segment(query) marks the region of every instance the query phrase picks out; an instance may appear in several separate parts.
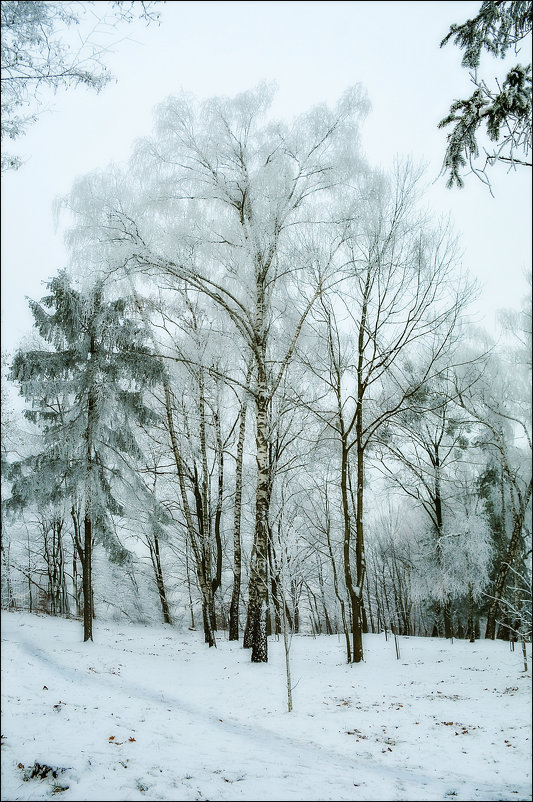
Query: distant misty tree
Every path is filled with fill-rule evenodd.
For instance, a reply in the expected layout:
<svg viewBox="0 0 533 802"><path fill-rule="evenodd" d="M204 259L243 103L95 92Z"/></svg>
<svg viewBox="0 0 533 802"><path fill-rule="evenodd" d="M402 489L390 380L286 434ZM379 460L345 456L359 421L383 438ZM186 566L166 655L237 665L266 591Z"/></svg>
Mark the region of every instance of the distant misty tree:
<svg viewBox="0 0 533 802"><path fill-rule="evenodd" d="M457 568L451 575L449 564L462 566L463 590L483 573L481 561L470 565L470 574L467 579L465 550L469 543L456 533L450 537L449 530L458 527L456 510L460 496L466 496L463 488L465 464L476 461L469 455L472 421L454 401L452 387L444 373L423 387L411 398L410 407L396 417L395 425L384 430L379 444L381 468L391 485L400 488L426 514L429 527L429 541L434 563L432 582L438 602L438 618L442 614L445 638L454 637L451 599L457 595ZM476 363L472 363L469 376L471 380ZM435 632L442 628L436 620ZM473 522L469 529L478 532ZM429 571L426 564L423 572Z"/></svg>
<svg viewBox="0 0 533 802"><path fill-rule="evenodd" d="M470 77L476 88L471 97L454 101L447 116L439 124L439 128L454 125L448 136L442 172L448 176L447 187L464 185L462 170L469 164L473 173L490 187L485 168L501 162L514 166L531 166L531 65L517 64L510 69L501 83L496 79L496 87L491 88L478 73L482 50L503 59L512 48L518 54L520 44L531 31L533 15L531 1L517 0L501 2L486 0L481 6L477 16L460 25L453 24L441 44L441 48L451 40L464 51L462 65L470 70ZM485 126L491 149L484 148L484 163L478 142L479 131Z"/></svg>
<svg viewBox="0 0 533 802"><path fill-rule="evenodd" d="M13 407L8 388L7 377L9 369L9 359L7 353L1 356L0 412L1 418L0 465L1 487L1 496L2 500L6 499L9 493L9 487L8 474L12 460L21 458L24 443L28 438L24 437L19 424L19 416ZM14 598L12 578L11 543L11 528L6 525L5 505L3 502L0 508L0 535L2 604L7 598L7 607L14 607Z"/></svg>
<svg viewBox="0 0 533 802"><path fill-rule="evenodd" d="M143 388L158 381L159 367L143 343L144 329L128 316L125 300L105 300L101 283L85 293L76 290L65 273L61 273L47 284L50 292L40 303L29 301L36 329L48 347L19 350L12 361L11 378L20 386L20 392L31 405L24 415L42 428L43 446L40 453L22 460L12 467L13 484L9 501L12 508L23 509L34 502L43 507L69 507L75 531L75 543L83 568L84 623L84 641L92 640L92 550L94 541L103 542L113 560L124 561L128 555L116 535L113 516L125 516L126 510L120 495L120 479L136 482L131 466L141 455L133 428L135 421L147 423L155 417L143 401Z"/></svg>
<svg viewBox="0 0 533 802"><path fill-rule="evenodd" d="M508 615L513 607L520 608L522 600L531 594L531 512L533 489L531 465L532 444L531 343L531 291L523 300L522 309L510 311L503 315L504 348L500 355L492 352L487 360L480 380L458 394L458 401L479 427L478 445L486 457L486 466L477 483L479 496L484 503L486 517L493 537L494 559L489 590L485 638L494 639L499 632L506 638L515 627Z"/></svg>
<svg viewBox="0 0 533 802"><path fill-rule="evenodd" d="M144 534L143 541L148 548L162 613L164 623L171 624L172 622L168 597L167 589L164 577L160 546L161 541L165 542L167 539L167 534L164 525L167 521L167 516L162 515L162 507L158 504L154 504L148 511L148 525L147 530ZM156 485L158 473L158 464L154 458L151 466L153 477L153 494L155 498Z"/></svg>
<svg viewBox="0 0 533 802"><path fill-rule="evenodd" d="M24 134L29 126L37 120L42 108L42 94L45 89L55 91L81 85L100 91L113 77L103 62L103 56L110 47L104 43L105 34L121 23L128 23L137 18L146 20L147 24L158 19L160 14L153 9L157 3L131 0L108 3L80 2L45 2L34 0L2 0L1 5L1 128L2 138L15 139ZM76 28L85 20L90 20L90 32L79 36L77 48L70 48L67 37L68 30ZM21 163L18 157L3 152L2 157L2 169L17 169Z"/></svg>

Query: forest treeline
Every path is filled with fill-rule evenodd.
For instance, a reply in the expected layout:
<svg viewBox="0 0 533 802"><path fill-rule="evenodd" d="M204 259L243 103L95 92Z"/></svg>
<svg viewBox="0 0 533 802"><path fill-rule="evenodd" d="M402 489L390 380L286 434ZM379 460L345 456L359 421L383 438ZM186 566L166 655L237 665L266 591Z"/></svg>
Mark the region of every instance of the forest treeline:
<svg viewBox="0 0 533 802"><path fill-rule="evenodd" d="M266 84L239 96L198 102L187 96L171 97L156 108L154 135L138 142L126 167L111 166L80 178L60 206L71 216L67 240L72 263L50 280L42 300L30 302L35 330L6 363L6 385L15 386L25 400L24 422L3 403L2 604L83 618L83 640L93 639L93 618L114 611L138 621L203 626L206 643L214 647L220 632L250 649L252 662L268 661L268 636L282 631L342 634L348 663L363 660L363 633L391 629L400 634L452 637L531 638L531 318L529 302L505 318L497 342L472 322L477 289L463 271L453 230L424 209L423 173L410 162L398 163L389 174L370 168L359 146L359 125L369 106L360 86L347 91L334 109L321 105L287 124L268 116L273 94Z"/></svg>

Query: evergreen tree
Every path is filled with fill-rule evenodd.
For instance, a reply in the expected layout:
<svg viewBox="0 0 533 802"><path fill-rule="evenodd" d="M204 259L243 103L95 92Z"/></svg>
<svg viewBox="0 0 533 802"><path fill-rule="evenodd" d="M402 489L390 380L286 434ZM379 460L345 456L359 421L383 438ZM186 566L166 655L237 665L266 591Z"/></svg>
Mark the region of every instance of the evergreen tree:
<svg viewBox="0 0 533 802"><path fill-rule="evenodd" d="M144 328L128 316L125 299L105 300L102 282L85 292L75 289L66 273L62 272L47 285L50 292L40 303L30 301L35 326L47 347L17 351L11 367L11 378L19 383L21 394L33 405L24 414L42 428L43 447L40 453L13 466L13 483L10 507L22 509L32 502L70 506L75 532L75 541L83 570L84 617L84 641L91 640L93 612L91 571L93 542L103 542L113 560L124 561L128 555L116 535L113 517L126 515L122 480L137 482L129 463L141 456L133 428L134 422L150 423L156 416L143 402L143 388L157 382L160 374L159 362L152 358L144 343Z"/></svg>
<svg viewBox="0 0 533 802"><path fill-rule="evenodd" d="M503 59L512 47L517 52L519 43L532 31L532 2L521 0L498 2L486 0L481 6L477 16L461 25L453 24L441 44L441 48L451 39L464 51L462 65L471 71L470 76L476 88L471 98L456 100L452 103L449 114L439 123L439 129L453 124L453 128L448 135L442 173L448 175L447 187L463 186L462 169L469 163L474 172L488 185L485 168L499 161L513 165L531 165L531 65L517 64L510 69L501 83L497 83L497 89L491 89L478 74L482 50ZM484 124L490 142L495 144L490 152L485 150L486 160L481 169L474 166L473 161L480 155L477 137Z"/></svg>

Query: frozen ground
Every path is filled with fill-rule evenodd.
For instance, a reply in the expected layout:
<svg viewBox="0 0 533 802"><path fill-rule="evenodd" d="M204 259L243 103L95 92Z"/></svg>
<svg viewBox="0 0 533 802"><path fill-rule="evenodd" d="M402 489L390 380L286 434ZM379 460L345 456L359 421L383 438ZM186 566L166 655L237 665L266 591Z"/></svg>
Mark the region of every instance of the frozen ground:
<svg viewBox="0 0 533 802"><path fill-rule="evenodd" d="M531 800L531 649L528 645L529 671L525 673L521 651L501 642L400 638L400 660L396 659L394 641L378 634L365 636L365 663L346 666L343 643L337 636L293 637L291 648L294 711L287 713L283 641L269 640L269 664L250 664L249 653L220 633L217 649L207 649L200 633L95 621L94 643L83 644L81 623L24 613L2 612L2 800L143 800L422 800ZM36 764L53 768L56 775L29 778Z"/></svg>

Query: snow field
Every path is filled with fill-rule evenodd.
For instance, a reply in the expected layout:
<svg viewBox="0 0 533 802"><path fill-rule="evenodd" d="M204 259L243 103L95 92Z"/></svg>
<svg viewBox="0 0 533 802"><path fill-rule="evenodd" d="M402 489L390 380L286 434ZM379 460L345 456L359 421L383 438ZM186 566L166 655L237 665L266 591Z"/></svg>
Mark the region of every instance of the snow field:
<svg viewBox="0 0 533 802"><path fill-rule="evenodd" d="M201 632L95 620L94 643L83 644L80 622L2 611L2 800L39 800L53 797L68 800L340 800L531 800L531 648L528 644L529 671L525 673L521 649L499 641L449 641L427 638L399 637L400 657L397 661L394 642L383 635L365 635L365 662L347 666L342 639L336 636L293 636L291 648L294 711L287 713L283 640L269 639L269 664L251 664L249 652L219 632L217 649L207 649ZM56 769L57 776L27 778L36 763Z"/></svg>

